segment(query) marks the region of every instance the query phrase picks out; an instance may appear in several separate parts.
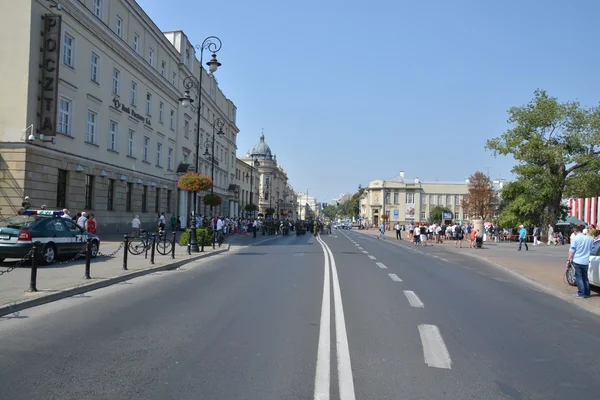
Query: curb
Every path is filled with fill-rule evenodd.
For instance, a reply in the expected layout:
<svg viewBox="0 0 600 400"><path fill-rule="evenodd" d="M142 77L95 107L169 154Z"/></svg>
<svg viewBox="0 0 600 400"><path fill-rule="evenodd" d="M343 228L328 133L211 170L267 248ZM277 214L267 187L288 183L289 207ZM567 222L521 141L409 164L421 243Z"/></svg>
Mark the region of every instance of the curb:
<svg viewBox="0 0 600 400"><path fill-rule="evenodd" d="M106 287L135 278L157 272L176 269L184 265L201 259L206 258L229 251L231 247L231 243L225 248L217 250L187 259L178 261L160 266L149 268L109 278L88 284L70 288L51 294L0 306L0 317L34 307L77 295Z"/></svg>

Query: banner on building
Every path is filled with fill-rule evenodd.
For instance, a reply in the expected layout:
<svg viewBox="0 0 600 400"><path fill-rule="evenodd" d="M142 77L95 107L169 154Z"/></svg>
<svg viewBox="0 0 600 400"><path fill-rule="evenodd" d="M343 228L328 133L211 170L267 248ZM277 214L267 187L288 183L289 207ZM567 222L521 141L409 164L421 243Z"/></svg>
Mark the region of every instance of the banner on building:
<svg viewBox="0 0 600 400"><path fill-rule="evenodd" d="M597 226L599 221L600 209L600 197L594 197L590 198L585 198L569 199L568 202L569 211L568 212L568 216L575 217L587 223Z"/></svg>
<svg viewBox="0 0 600 400"><path fill-rule="evenodd" d="M416 213L415 204L413 203L408 203L406 204L405 219L408 220L414 220L415 218Z"/></svg>
<svg viewBox="0 0 600 400"><path fill-rule="evenodd" d="M61 16L53 14L46 14L43 21L42 56L42 60L41 64L42 72L40 102L40 110L39 133L48 136L55 136L57 128L57 111L60 49L61 37Z"/></svg>

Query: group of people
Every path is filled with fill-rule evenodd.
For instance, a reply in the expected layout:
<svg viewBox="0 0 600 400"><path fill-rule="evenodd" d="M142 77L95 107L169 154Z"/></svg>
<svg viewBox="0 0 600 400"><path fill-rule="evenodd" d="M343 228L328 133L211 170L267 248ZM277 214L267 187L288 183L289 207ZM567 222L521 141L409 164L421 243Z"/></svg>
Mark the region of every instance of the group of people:
<svg viewBox="0 0 600 400"><path fill-rule="evenodd" d="M415 246L427 246L429 242L441 243L446 240L451 240L455 241L455 247L462 247L464 238L470 239L469 247L473 248L477 247L478 241L482 242L484 234L489 237L493 237L496 228L493 224L481 231L473 227L470 223L460 224L456 222L453 224L449 224L417 222L418 223L411 222L408 227L408 240L413 242ZM406 232L407 226L396 223L394 226L397 240L402 240L402 232ZM386 224L382 223L379 227L378 239L385 239Z"/></svg>

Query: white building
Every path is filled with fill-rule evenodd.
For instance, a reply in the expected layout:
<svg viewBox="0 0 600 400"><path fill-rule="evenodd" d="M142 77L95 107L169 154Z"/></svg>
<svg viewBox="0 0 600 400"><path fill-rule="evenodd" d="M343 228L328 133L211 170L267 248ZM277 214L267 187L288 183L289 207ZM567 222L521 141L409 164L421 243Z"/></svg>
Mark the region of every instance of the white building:
<svg viewBox="0 0 600 400"><path fill-rule="evenodd" d="M133 216L138 214L146 226L155 224L157 213L180 214L183 223L191 210L192 196L177 189L177 170L180 164L195 164L196 110L183 108L178 101L184 91L183 80L189 76L199 77L201 67L195 56L193 45L182 31L162 33L134 0L62 0L60 11L53 1L43 0L12 1L4 10L5 21L0 28L0 47L4 62L0 62L0 191L0 205L5 213L15 212L26 195L30 196L35 207L44 204L51 208L69 208L72 212L87 211L97 216L99 232L126 231ZM219 213L228 214L238 201L234 184L237 127L235 106L219 89L216 80L203 70L203 82L200 151L205 152L204 143L213 135L212 122L221 117L225 135L219 136L216 144L215 191L225 199ZM202 157L199 170L210 175L210 161Z"/></svg>
<svg viewBox="0 0 600 400"><path fill-rule="evenodd" d="M307 219L314 218L320 215L321 208L316 196L310 196L308 192L297 192L296 195L298 202L299 210L298 214L301 220Z"/></svg>

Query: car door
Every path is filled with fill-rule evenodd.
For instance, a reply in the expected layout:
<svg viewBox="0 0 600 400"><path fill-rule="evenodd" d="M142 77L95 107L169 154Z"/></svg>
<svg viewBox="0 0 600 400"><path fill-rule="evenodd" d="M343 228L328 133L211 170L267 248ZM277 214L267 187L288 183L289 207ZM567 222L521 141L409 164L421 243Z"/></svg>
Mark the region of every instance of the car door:
<svg viewBox="0 0 600 400"><path fill-rule="evenodd" d="M71 253L76 254L80 252L84 247L87 240L87 236L86 232L75 223L71 220L67 219L62 219L64 224L66 225L68 230L70 234L71 242Z"/></svg>
<svg viewBox="0 0 600 400"><path fill-rule="evenodd" d="M588 277L591 285L600 286L600 240L594 242L594 245L591 252L589 260L588 273Z"/></svg>
<svg viewBox="0 0 600 400"><path fill-rule="evenodd" d="M60 218L49 218L44 227L44 235L48 241L54 242L56 247L57 255L61 256L69 254L71 251L71 239L72 235L71 234Z"/></svg>

